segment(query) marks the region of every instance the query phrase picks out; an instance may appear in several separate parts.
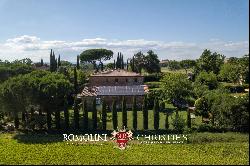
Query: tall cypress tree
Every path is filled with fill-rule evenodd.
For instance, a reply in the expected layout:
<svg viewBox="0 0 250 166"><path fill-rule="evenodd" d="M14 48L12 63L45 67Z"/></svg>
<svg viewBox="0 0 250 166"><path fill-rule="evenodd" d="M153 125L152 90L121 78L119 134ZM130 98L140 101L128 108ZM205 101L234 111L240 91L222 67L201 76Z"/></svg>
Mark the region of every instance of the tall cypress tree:
<svg viewBox="0 0 250 166"><path fill-rule="evenodd" d="M44 64L43 59L41 59L41 66L45 65Z"/></svg>
<svg viewBox="0 0 250 166"><path fill-rule="evenodd" d="M77 57L77 64L76 65L77 69L80 69L80 58L78 54Z"/></svg>
<svg viewBox="0 0 250 166"><path fill-rule="evenodd" d="M50 110L47 108L46 107L47 117L47 129L50 130L52 125L51 122L52 121L51 114ZM32 114L32 111L31 112Z"/></svg>
<svg viewBox="0 0 250 166"><path fill-rule="evenodd" d="M78 88L77 77L77 71L75 66L74 69L74 92L76 96L78 92Z"/></svg>
<svg viewBox="0 0 250 166"><path fill-rule="evenodd" d="M57 107L55 113L56 129L58 129L59 131L60 127L60 112Z"/></svg>
<svg viewBox="0 0 250 166"><path fill-rule="evenodd" d="M136 102L136 98L134 95L133 100L132 110L133 114L133 129L136 130L137 130L137 111Z"/></svg>
<svg viewBox="0 0 250 166"><path fill-rule="evenodd" d="M113 128L114 130L117 129L118 124L117 121L117 114L116 105L116 101L117 100L113 99L112 108L112 114Z"/></svg>
<svg viewBox="0 0 250 166"><path fill-rule="evenodd" d="M159 102L157 98L156 99L155 97L153 110L154 114L154 129L157 130L159 129Z"/></svg>
<svg viewBox="0 0 250 166"><path fill-rule="evenodd" d="M87 130L88 128L88 116L87 103L86 98L83 103L83 126L84 130Z"/></svg>
<svg viewBox="0 0 250 166"><path fill-rule="evenodd" d="M143 102L143 108L142 106L143 112L143 127L146 131L148 128L148 113L147 102L147 98L145 95Z"/></svg>
<svg viewBox="0 0 250 166"><path fill-rule="evenodd" d="M191 128L191 119L190 110L188 108L187 113L187 124L188 128Z"/></svg>
<svg viewBox="0 0 250 166"><path fill-rule="evenodd" d="M123 55L121 55L121 68L124 69L124 62Z"/></svg>
<svg viewBox="0 0 250 166"><path fill-rule="evenodd" d="M61 65L61 58L60 53L57 60L57 67L59 68Z"/></svg>
<svg viewBox="0 0 250 166"><path fill-rule="evenodd" d="M18 129L19 127L19 120L18 113L16 112L14 112L14 123L15 129Z"/></svg>
<svg viewBox="0 0 250 166"><path fill-rule="evenodd" d="M126 68L128 72L129 63L127 58L127 61Z"/></svg>
<svg viewBox="0 0 250 166"><path fill-rule="evenodd" d="M77 97L75 96L73 108L74 110L74 119L75 129L79 129L79 113L78 104Z"/></svg>
<svg viewBox="0 0 250 166"><path fill-rule="evenodd" d="M126 100L124 96L123 95L122 102L122 117L123 127L127 128L127 115L126 104Z"/></svg>
<svg viewBox="0 0 250 166"><path fill-rule="evenodd" d="M107 108L105 107L107 107L105 102L103 99L102 106L102 129L105 130L106 130L107 120Z"/></svg>
<svg viewBox="0 0 250 166"><path fill-rule="evenodd" d="M167 111L166 113L165 126L166 129L169 129L169 113Z"/></svg>
<svg viewBox="0 0 250 166"><path fill-rule="evenodd" d="M67 96L65 96L64 99L64 115L65 125L65 129L68 129L69 127L69 116L68 105Z"/></svg>
<svg viewBox="0 0 250 166"><path fill-rule="evenodd" d="M93 102L93 106L92 110L93 108L92 116L93 126L93 130L96 130L97 128L97 115L96 102L96 98L94 98Z"/></svg>
<svg viewBox="0 0 250 166"><path fill-rule="evenodd" d="M117 69L120 68L120 56L119 52L118 52L116 64L116 67Z"/></svg>
<svg viewBox="0 0 250 166"><path fill-rule="evenodd" d="M53 57L52 50L51 48L50 57L50 71L53 72Z"/></svg>

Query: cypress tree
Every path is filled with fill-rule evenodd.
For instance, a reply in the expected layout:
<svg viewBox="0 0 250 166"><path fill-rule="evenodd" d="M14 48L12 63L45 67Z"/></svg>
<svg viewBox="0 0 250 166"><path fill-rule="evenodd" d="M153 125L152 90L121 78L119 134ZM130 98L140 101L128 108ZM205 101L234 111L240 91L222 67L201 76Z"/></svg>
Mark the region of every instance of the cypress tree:
<svg viewBox="0 0 250 166"><path fill-rule="evenodd" d="M88 116L87 103L86 98L83 103L83 126L84 130L87 130L88 128Z"/></svg>
<svg viewBox="0 0 250 166"><path fill-rule="evenodd" d="M116 64L116 67L117 69L120 68L120 56L119 52L118 52Z"/></svg>
<svg viewBox="0 0 250 166"><path fill-rule="evenodd" d="M76 65L77 69L80 69L80 61L79 63L80 59L79 55L77 55L77 64Z"/></svg>
<svg viewBox="0 0 250 166"><path fill-rule="evenodd" d="M59 130L60 128L60 111L56 108L55 114L56 128L57 129Z"/></svg>
<svg viewBox="0 0 250 166"><path fill-rule="evenodd" d="M41 66L43 66L44 65L43 60L42 58L41 60Z"/></svg>
<svg viewBox="0 0 250 166"><path fill-rule="evenodd" d="M75 128L75 129L79 129L79 115L78 104L77 97L75 96L73 108L74 112L74 122L75 126L74 124Z"/></svg>
<svg viewBox="0 0 250 166"><path fill-rule="evenodd" d="M133 97L133 103L132 107L133 117L133 129L136 130L137 130L137 114L136 101L136 97Z"/></svg>
<svg viewBox="0 0 250 166"><path fill-rule="evenodd" d="M143 108L142 106L143 112L143 127L146 131L148 128L148 113L147 102L147 98L145 95L143 102Z"/></svg>
<svg viewBox="0 0 250 166"><path fill-rule="evenodd" d="M58 62L58 67L61 66L60 55L59 53Z"/></svg>
<svg viewBox="0 0 250 166"><path fill-rule="evenodd" d="M50 130L52 125L51 120L52 122L51 114L50 110L47 108L46 107L47 117L47 126L48 130Z"/></svg>
<svg viewBox="0 0 250 166"><path fill-rule="evenodd" d="M75 66L74 68L74 92L76 96L78 91L77 77L77 71Z"/></svg>
<svg viewBox="0 0 250 166"><path fill-rule="evenodd" d="M53 50L52 61L52 70L53 72L56 71L57 63L55 57L54 51Z"/></svg>
<svg viewBox="0 0 250 166"><path fill-rule="evenodd" d="M188 108L187 113L187 124L188 128L191 128L191 116L190 118L191 114L190 116L190 110Z"/></svg>
<svg viewBox="0 0 250 166"><path fill-rule="evenodd" d="M135 72L135 66L134 57L133 55L132 62L132 71Z"/></svg>
<svg viewBox="0 0 250 166"><path fill-rule="evenodd" d="M18 113L16 112L14 112L14 123L15 129L18 129L19 127L19 122Z"/></svg>
<svg viewBox="0 0 250 166"><path fill-rule="evenodd" d="M127 128L127 115L126 104L126 100L124 96L123 95L122 102L122 117L123 127Z"/></svg>
<svg viewBox="0 0 250 166"><path fill-rule="evenodd" d="M124 61L123 56L122 54L121 61L121 68L124 69Z"/></svg>
<svg viewBox="0 0 250 166"><path fill-rule="evenodd" d="M92 114L93 128L95 131L97 128L97 115L96 102L96 98L94 98L93 103L93 109L92 107L93 111Z"/></svg>
<svg viewBox="0 0 250 166"><path fill-rule="evenodd" d="M52 50L51 48L50 57L50 71L53 72L53 59Z"/></svg>
<svg viewBox="0 0 250 166"><path fill-rule="evenodd" d="M159 129L159 102L157 98L155 98L154 103L153 112L154 110L154 129L157 130Z"/></svg>
<svg viewBox="0 0 250 166"><path fill-rule="evenodd" d="M128 72L129 63L128 62L128 58L127 61L126 68Z"/></svg>
<svg viewBox="0 0 250 166"><path fill-rule="evenodd" d="M117 129L118 124L117 121L117 114L116 105L116 101L114 98L112 105L112 114L113 128L114 130Z"/></svg>
<svg viewBox="0 0 250 166"><path fill-rule="evenodd" d="M65 125L65 129L68 129L69 127L69 117L68 104L67 98L65 95L64 100L64 113Z"/></svg>
<svg viewBox="0 0 250 166"><path fill-rule="evenodd" d="M105 102L103 99L102 106L102 129L105 130L107 129L107 108L105 107L107 107Z"/></svg>
<svg viewBox="0 0 250 166"><path fill-rule="evenodd" d="M167 111L166 113L165 126L166 129L169 129L169 113Z"/></svg>

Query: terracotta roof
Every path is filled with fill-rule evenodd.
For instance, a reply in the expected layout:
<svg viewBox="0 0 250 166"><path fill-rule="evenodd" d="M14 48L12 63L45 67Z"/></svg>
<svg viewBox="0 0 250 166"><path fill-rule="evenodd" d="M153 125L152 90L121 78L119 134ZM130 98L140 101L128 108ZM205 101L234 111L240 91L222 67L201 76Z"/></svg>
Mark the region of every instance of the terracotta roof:
<svg viewBox="0 0 250 166"><path fill-rule="evenodd" d="M101 72L94 74L90 75L93 76L142 76L138 73L132 72L130 72L126 70L118 69L116 70L110 70Z"/></svg>

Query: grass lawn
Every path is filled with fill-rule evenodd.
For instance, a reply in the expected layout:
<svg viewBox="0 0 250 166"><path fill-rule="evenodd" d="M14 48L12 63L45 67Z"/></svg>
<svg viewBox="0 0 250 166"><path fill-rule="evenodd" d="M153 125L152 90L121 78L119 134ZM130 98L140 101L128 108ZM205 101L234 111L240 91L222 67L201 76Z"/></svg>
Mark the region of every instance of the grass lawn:
<svg viewBox="0 0 250 166"><path fill-rule="evenodd" d="M63 137L62 135L46 135L39 134L25 135L22 137L17 137L18 133L11 134L0 134L0 164L169 164L167 165L176 164L221 164L235 164L237 165L242 164L246 165L249 164L249 143L248 134L228 133L200 133L191 135L191 143L187 144L141 144L131 141L128 148L122 151L117 148L115 148L116 144L112 142L99 143L93 144L68 144L62 141Z"/></svg>
<svg viewBox="0 0 250 166"><path fill-rule="evenodd" d="M161 67L161 72L166 73L164 72L177 73L181 73L186 74L186 70L184 69L174 70L170 70L166 67ZM190 72L192 72L192 69L187 69L188 74Z"/></svg>

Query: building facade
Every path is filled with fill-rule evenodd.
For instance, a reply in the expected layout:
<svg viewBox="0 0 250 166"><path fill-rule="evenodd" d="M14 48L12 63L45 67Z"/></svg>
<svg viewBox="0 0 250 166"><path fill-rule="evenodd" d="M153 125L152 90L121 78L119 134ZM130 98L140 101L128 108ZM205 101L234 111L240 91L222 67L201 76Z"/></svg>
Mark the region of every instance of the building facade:
<svg viewBox="0 0 250 166"><path fill-rule="evenodd" d="M127 108L131 108L132 106L133 101L133 97L136 97L136 102L139 107L142 105L143 100L144 96L148 91L148 87L145 85L143 85L144 79L144 77L138 73L132 72L127 71L127 70L118 69L116 70L111 70L93 74L90 76L88 86L83 89L81 93L82 94L77 95L84 100L86 99L89 106L91 107L91 101L93 101L93 97L97 99L97 104L101 104L104 100L109 107L111 107L113 101L116 100L118 109L121 108L122 97L123 98L124 97L126 101L126 104Z"/></svg>

